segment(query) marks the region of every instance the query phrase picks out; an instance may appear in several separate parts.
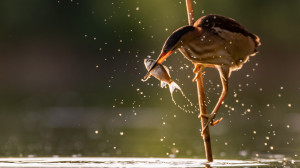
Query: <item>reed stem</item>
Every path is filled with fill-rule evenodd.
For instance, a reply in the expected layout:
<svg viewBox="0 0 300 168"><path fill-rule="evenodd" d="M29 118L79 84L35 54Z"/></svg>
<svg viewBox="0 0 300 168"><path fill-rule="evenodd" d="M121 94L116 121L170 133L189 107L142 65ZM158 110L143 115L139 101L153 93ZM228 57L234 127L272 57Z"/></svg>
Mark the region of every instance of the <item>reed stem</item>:
<svg viewBox="0 0 300 168"><path fill-rule="evenodd" d="M201 66L200 70L202 71L197 72L195 72L199 74L194 74L197 76L196 80L197 84L198 102L199 100L200 117L202 130L204 130L205 126L209 119L203 116L207 113L205 101L205 95L203 83L203 77L202 72L203 68ZM202 135L204 143L205 151L206 158L208 162L213 162L213 160L211 144L209 128L208 126L203 133ZM192 0L186 0L187 13L189 25L192 26L194 23L194 14Z"/></svg>
<svg viewBox="0 0 300 168"><path fill-rule="evenodd" d="M186 4L187 10L188 22L190 26L191 24L191 27L194 23L194 14L192 0L186 0Z"/></svg>
<svg viewBox="0 0 300 168"><path fill-rule="evenodd" d="M206 125L207 121L208 123L208 118L204 117L203 116L207 114L206 106L205 101L205 95L204 91L203 80L202 71L200 71L196 79L197 85L197 89L199 104L200 113L199 117L201 121L201 125L202 129L203 130ZM204 143L205 151L206 158L208 162L213 162L213 160L211 144L210 134L209 127L207 127L202 134L203 139Z"/></svg>

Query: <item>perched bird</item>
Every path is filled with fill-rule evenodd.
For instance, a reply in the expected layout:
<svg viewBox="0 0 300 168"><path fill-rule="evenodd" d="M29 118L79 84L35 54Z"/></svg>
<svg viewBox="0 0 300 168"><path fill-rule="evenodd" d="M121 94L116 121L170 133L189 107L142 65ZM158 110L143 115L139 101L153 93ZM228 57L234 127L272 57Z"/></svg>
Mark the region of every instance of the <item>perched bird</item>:
<svg viewBox="0 0 300 168"><path fill-rule="evenodd" d="M161 63L177 49L182 53L185 58L192 62L195 66L194 73L196 73L195 80L198 74L206 67L216 68L219 72L223 88L221 95L211 114L204 116L209 118L209 123L211 123L227 94L228 86L228 79L232 71L239 70L242 66L248 60L250 56L254 56L257 52L257 47L261 44L258 36L247 31L244 27L234 20L230 18L213 14L205 16L198 19L193 26L183 26L172 33L165 42L161 52L155 63L153 65L148 71L145 77L146 79L148 77L154 67Z"/></svg>
<svg viewBox="0 0 300 168"><path fill-rule="evenodd" d="M177 89L181 91L182 92L181 88L172 80L170 74L169 69L165 66L161 64L156 64L156 65L152 70L150 73L150 75L154 76L154 77L160 81L161 81L161 87L163 88L167 85L169 86L170 92L172 96L174 90ZM153 59L144 59L144 64L147 70L149 71L150 69L156 61ZM150 76L149 76L145 79L141 81L147 81Z"/></svg>

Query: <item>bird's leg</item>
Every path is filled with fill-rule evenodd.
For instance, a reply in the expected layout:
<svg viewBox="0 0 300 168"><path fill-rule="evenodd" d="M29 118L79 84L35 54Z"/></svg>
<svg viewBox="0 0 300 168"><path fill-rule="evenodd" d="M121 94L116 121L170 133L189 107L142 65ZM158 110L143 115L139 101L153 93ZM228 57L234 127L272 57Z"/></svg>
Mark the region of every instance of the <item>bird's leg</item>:
<svg viewBox="0 0 300 168"><path fill-rule="evenodd" d="M221 119L214 122L213 121L214 117L215 119L216 114L225 98L227 94L228 88L228 83L229 71L230 71L228 67L224 67L218 66L217 68L219 72L222 84L223 89L220 97L211 114L209 114L202 117L208 117L208 121L207 123L203 129L202 132L207 128L209 124L214 125L215 125L221 121L222 119L221 117Z"/></svg>

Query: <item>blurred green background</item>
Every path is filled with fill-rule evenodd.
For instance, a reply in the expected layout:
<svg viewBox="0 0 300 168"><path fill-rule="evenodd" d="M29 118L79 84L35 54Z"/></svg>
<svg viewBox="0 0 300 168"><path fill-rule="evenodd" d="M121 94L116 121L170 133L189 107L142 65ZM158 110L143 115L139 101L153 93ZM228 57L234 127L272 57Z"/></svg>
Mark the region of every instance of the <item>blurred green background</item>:
<svg viewBox="0 0 300 168"><path fill-rule="evenodd" d="M204 151L197 111L193 114L182 111L173 104L168 89L159 88L159 81L153 78L144 83L140 80L146 73L142 60L148 56L156 59L165 40L176 29L187 24L185 0L132 0L128 1L112 0L49 0L45 1L33 0L2 0L0 4L0 157L37 156L125 156L148 157L204 157ZM300 59L300 0L265 0L196 0L193 4L196 18L213 13L231 17L261 38L262 45L259 49L259 54L251 58L240 71L233 72L229 82L229 94L218 115L224 118L222 122L211 129L214 158L288 157L299 159L300 151L300 115L299 111L300 71L299 63ZM192 102L197 103L196 86L193 82L192 65L178 53L170 57L164 64L171 68L171 75ZM209 112L215 104L221 90L218 72L213 69L207 69L204 79ZM186 100L178 93L174 94L176 102L181 105L187 104Z"/></svg>

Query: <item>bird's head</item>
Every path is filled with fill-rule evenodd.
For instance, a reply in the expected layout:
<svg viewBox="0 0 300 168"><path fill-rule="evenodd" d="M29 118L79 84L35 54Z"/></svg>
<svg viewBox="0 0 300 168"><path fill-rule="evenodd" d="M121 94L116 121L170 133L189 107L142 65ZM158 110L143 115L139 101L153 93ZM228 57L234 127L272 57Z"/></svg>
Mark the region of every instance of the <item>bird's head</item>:
<svg viewBox="0 0 300 168"><path fill-rule="evenodd" d="M156 61L148 71L144 78L145 80L150 74L150 73L154 67L158 64L160 64L170 56L175 50L181 46L184 42L182 39L187 33L195 30L196 28L192 26L183 26L172 33L165 42L163 46L162 50L159 56Z"/></svg>

